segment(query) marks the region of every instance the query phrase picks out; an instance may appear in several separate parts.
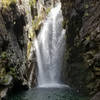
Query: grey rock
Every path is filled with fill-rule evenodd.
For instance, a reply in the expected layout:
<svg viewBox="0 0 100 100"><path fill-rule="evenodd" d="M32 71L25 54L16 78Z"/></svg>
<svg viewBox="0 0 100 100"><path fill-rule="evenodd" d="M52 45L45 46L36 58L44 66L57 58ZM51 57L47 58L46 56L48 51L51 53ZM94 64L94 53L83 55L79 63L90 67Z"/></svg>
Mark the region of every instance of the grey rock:
<svg viewBox="0 0 100 100"><path fill-rule="evenodd" d="M1 91L0 92L0 100L2 100L2 97L3 99L6 95L8 90L8 88L5 88Z"/></svg>
<svg viewBox="0 0 100 100"><path fill-rule="evenodd" d="M99 92L91 99L89 100L100 100L100 92Z"/></svg>

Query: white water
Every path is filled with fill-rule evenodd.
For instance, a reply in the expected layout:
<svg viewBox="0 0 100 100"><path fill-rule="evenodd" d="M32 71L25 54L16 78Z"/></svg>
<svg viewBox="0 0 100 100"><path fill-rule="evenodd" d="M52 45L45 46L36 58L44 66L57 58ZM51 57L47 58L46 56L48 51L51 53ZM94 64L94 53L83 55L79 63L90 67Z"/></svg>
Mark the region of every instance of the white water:
<svg viewBox="0 0 100 100"><path fill-rule="evenodd" d="M56 7L52 9L48 16L46 21L44 23L43 27L42 27L38 37L35 42L36 51L38 67L38 87L64 87L67 85L62 84L63 82L61 80L61 69L63 65L64 52L65 48L65 32L62 27L62 22L63 20L61 8L61 4L59 3Z"/></svg>

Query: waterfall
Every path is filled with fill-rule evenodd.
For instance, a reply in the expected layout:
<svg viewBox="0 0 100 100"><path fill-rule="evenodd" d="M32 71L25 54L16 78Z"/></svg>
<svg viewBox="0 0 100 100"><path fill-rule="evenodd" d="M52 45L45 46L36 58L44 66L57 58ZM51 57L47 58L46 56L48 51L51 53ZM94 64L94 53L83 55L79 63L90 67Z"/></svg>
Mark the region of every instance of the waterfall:
<svg viewBox="0 0 100 100"><path fill-rule="evenodd" d="M59 3L56 7L52 8L45 21L43 27L42 27L40 32L36 40L35 41L36 54L37 58L38 68L38 76L37 78L38 82L38 86L41 87L57 87L66 86L62 83L61 78L61 69L63 65L65 46L65 31L62 27L62 23L63 19L61 8L61 4Z"/></svg>

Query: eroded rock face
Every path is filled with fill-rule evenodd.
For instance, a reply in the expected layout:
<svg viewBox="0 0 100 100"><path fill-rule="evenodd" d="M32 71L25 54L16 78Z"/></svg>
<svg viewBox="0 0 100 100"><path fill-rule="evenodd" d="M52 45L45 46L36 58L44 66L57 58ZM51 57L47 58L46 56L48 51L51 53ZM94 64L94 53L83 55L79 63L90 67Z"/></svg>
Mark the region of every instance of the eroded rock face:
<svg viewBox="0 0 100 100"><path fill-rule="evenodd" d="M32 3L32 6L29 2L29 0L18 0L18 2L14 2L10 4L6 7L3 7L1 4L0 13L0 85L1 87L6 85L6 88L8 91L9 87L9 86L13 88L13 90L24 89L28 89L28 87L33 87L35 86L37 81L36 78L36 58L34 50L34 46L33 41L35 37L35 33L37 35L39 32L41 26L42 21L43 21L50 10L50 8L49 7L46 11L47 6L51 7L52 3L52 0L44 1L44 4L42 4L38 2L35 3L37 4ZM38 9L39 10L37 6L36 5L42 6L42 10L40 12L42 13L37 13ZM0 91L2 92L5 88ZM10 78L7 76L11 76ZM35 23L32 23L33 22Z"/></svg>
<svg viewBox="0 0 100 100"><path fill-rule="evenodd" d="M62 6L62 10L64 18L64 20L63 25L66 30L66 48L65 67L64 78L65 82L66 82L70 84L74 87L78 88L83 91L86 90L86 91L89 90L89 93L92 94L96 93L96 92L100 91L100 78L99 80L100 72L100 62L99 64L100 56L99 58L100 50L100 40L99 36L100 32L100 9L99 4L100 6L100 1L96 0L61 0Z"/></svg>
<svg viewBox="0 0 100 100"><path fill-rule="evenodd" d="M99 92L90 100L100 100L100 92Z"/></svg>
<svg viewBox="0 0 100 100"><path fill-rule="evenodd" d="M24 28L27 24L26 12L24 10L20 11L16 5L16 3L12 3L6 8L0 8L0 86L5 88L6 85L6 87L7 91L10 85L10 87L14 86L17 81L20 83L17 83L23 86L23 82L26 81L26 83L28 86L27 82L26 73L25 73L27 65L27 34L24 29Z"/></svg>

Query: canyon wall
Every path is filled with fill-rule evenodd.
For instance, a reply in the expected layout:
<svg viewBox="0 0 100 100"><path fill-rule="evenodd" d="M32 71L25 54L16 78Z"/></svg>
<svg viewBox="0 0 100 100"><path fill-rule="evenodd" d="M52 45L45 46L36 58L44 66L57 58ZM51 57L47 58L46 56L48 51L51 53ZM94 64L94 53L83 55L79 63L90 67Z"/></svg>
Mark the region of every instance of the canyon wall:
<svg viewBox="0 0 100 100"><path fill-rule="evenodd" d="M63 72L65 82L76 88L80 91L84 91L86 94L86 90L90 95L92 95L100 91L100 78L99 80L100 74L100 11L99 11L100 9L99 4L100 6L100 1L96 0L61 0L62 6L62 10L64 18L63 26L66 30L66 47L65 60L65 64Z"/></svg>

